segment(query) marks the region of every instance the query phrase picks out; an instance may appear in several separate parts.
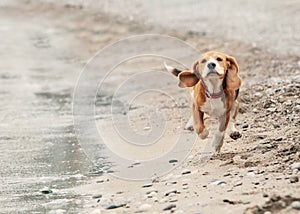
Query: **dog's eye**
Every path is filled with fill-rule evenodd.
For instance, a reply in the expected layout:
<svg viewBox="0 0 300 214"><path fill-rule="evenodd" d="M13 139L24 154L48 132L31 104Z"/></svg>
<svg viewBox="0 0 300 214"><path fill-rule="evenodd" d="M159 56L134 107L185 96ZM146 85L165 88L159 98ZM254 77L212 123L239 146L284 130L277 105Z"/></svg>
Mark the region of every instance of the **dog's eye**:
<svg viewBox="0 0 300 214"><path fill-rule="evenodd" d="M216 60L221 62L222 60L222 58L218 57Z"/></svg>
<svg viewBox="0 0 300 214"><path fill-rule="evenodd" d="M206 61L206 59L204 59L200 62L203 63L207 62Z"/></svg>

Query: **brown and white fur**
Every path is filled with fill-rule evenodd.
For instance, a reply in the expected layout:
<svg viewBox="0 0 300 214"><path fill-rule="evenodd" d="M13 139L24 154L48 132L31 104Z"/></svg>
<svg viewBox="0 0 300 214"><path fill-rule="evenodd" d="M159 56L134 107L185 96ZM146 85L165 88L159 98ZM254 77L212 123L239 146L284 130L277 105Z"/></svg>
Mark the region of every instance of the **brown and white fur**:
<svg viewBox="0 0 300 214"><path fill-rule="evenodd" d="M204 114L208 114L213 122L211 130L214 130L211 136L211 145L214 151L220 152L227 127L231 138L235 140L242 136L236 128L235 121L238 111L238 103L237 98L239 93L239 89L241 85L241 79L238 74L239 68L235 58L224 54L212 51L204 54L193 64L192 71L188 70L180 70L164 64L167 70L179 78L179 87L191 87L191 95L193 100L192 111L192 116L186 126L187 129L194 129L197 134L203 139L207 137L209 133L204 124Z"/></svg>

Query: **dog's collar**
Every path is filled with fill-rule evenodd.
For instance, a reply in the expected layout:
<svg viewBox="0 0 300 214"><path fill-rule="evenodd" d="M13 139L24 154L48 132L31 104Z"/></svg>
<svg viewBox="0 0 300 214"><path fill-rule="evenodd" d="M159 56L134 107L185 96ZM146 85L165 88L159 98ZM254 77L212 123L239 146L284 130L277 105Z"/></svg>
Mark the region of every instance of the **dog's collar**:
<svg viewBox="0 0 300 214"><path fill-rule="evenodd" d="M203 85L204 91L205 93L207 98L209 98L216 99L221 97L225 94L227 93L226 86L225 84L224 86L224 82L222 86L221 85L221 90L217 93L210 93L207 86L206 86L204 81L202 77L202 76L197 73L195 73L196 77L202 82L202 87ZM225 83L226 85L226 82Z"/></svg>
<svg viewBox="0 0 300 214"><path fill-rule="evenodd" d="M204 88L205 93L208 99L209 98L216 99L222 97L223 95L227 93L227 92L226 88L223 88L222 86L222 88L219 92L215 93L210 93L208 89L203 80L201 80L203 88Z"/></svg>

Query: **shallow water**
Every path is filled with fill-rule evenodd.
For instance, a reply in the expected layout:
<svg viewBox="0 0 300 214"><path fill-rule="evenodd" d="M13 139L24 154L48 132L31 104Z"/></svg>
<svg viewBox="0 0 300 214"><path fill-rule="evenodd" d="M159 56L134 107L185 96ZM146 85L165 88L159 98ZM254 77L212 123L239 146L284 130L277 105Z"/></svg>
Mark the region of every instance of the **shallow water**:
<svg viewBox="0 0 300 214"><path fill-rule="evenodd" d="M24 19L17 15L8 16L4 12L0 20L0 35L1 39L0 50L1 59L0 70L0 97L1 101L0 116L0 163L1 167L0 172L1 179L0 188L0 213L16 213L17 209L21 213L42 213L54 209L67 209L71 212L76 212L77 208L83 206L82 196L75 195L66 189L83 183L90 177L99 172L92 171L92 165L86 157L78 144L74 131L73 124L71 103L74 84L82 66L78 57L70 51L73 40L64 34L65 40L61 40L61 33L56 29ZM51 194L43 194L40 190L45 187L49 188L54 192Z"/></svg>

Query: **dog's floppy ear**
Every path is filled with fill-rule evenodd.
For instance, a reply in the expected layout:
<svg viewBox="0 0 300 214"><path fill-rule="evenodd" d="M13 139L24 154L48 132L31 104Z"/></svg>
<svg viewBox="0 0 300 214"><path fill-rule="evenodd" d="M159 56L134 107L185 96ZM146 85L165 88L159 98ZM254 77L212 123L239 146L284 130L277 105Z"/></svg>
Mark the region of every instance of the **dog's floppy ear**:
<svg viewBox="0 0 300 214"><path fill-rule="evenodd" d="M187 87L191 87L195 86L198 82L199 80L198 78L195 74L196 69L198 68L198 61L197 61L193 64L193 68L194 72L187 70L182 72L178 75L179 81L180 79L179 86L179 87L183 87L181 88Z"/></svg>
<svg viewBox="0 0 300 214"><path fill-rule="evenodd" d="M241 80L238 74L239 68L237 63L234 57L230 56L228 56L226 57L227 65L226 84L226 88L230 90L236 90L240 88L241 84Z"/></svg>

